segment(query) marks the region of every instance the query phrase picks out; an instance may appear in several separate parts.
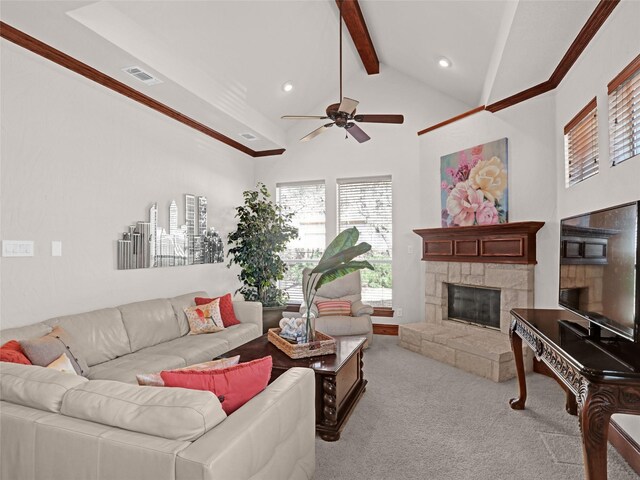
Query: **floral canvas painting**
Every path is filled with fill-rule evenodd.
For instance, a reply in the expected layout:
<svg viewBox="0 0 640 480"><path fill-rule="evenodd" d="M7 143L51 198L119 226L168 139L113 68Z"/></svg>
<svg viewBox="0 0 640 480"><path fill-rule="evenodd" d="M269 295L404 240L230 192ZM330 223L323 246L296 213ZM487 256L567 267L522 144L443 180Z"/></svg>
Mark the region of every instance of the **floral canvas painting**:
<svg viewBox="0 0 640 480"><path fill-rule="evenodd" d="M441 187L442 227L498 224L508 222L507 149L507 138L494 141L480 145L441 157Z"/></svg>

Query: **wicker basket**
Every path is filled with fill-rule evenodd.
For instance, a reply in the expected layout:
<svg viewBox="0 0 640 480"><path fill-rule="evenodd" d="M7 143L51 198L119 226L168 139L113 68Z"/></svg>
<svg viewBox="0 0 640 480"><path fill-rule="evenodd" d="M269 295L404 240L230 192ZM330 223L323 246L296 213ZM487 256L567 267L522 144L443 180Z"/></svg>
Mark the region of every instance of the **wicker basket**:
<svg viewBox="0 0 640 480"><path fill-rule="evenodd" d="M268 330L268 340L280 350L293 359L297 359L315 356L334 354L336 351L336 342L334 338L316 330L316 341L308 343L292 344L279 336L280 328L273 328Z"/></svg>

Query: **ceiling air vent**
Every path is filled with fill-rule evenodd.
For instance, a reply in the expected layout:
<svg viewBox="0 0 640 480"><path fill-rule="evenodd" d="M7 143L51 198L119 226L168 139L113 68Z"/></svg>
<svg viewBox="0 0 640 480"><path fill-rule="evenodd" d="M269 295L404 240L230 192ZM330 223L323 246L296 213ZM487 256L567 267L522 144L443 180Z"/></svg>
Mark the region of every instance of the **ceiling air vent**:
<svg viewBox="0 0 640 480"><path fill-rule="evenodd" d="M249 141L253 141L257 140L258 137L250 133L241 133L240 136Z"/></svg>
<svg viewBox="0 0 640 480"><path fill-rule="evenodd" d="M127 67L122 70L147 85L153 85L163 83L162 80L158 79L148 72L137 66L133 66L131 67Z"/></svg>

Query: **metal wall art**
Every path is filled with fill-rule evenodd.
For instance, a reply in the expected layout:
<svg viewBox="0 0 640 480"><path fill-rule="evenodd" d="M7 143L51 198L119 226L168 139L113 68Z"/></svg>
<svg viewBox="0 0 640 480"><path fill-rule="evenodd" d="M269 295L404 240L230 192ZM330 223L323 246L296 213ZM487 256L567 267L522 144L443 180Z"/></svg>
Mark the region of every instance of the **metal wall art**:
<svg viewBox="0 0 640 480"><path fill-rule="evenodd" d="M224 262L223 240L213 227L208 230L207 223L207 198L203 196L197 196L185 194L185 224L178 227L178 207L174 199L169 206L169 232L158 225L158 208L157 203L153 203L149 210L149 222L138 221L135 225L130 225L128 231L122 234L122 239L117 241L117 269L130 269L161 267Z"/></svg>

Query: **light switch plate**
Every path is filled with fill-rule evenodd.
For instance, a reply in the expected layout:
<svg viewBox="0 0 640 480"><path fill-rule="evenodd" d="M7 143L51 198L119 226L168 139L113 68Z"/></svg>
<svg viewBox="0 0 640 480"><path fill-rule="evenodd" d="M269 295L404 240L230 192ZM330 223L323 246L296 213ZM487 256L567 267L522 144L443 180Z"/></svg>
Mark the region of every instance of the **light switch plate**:
<svg viewBox="0 0 640 480"><path fill-rule="evenodd" d="M51 255L59 257L62 256L62 242L60 241L52 241L51 244Z"/></svg>
<svg viewBox="0 0 640 480"><path fill-rule="evenodd" d="M34 241L2 240L2 257L30 257L34 256Z"/></svg>

